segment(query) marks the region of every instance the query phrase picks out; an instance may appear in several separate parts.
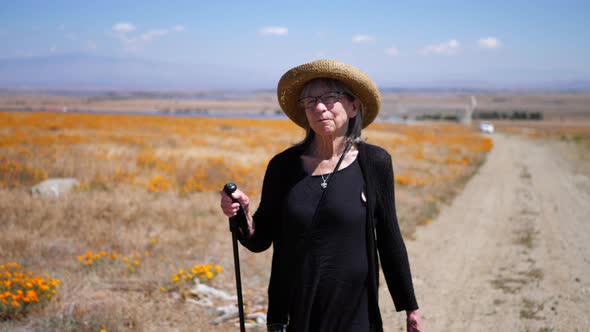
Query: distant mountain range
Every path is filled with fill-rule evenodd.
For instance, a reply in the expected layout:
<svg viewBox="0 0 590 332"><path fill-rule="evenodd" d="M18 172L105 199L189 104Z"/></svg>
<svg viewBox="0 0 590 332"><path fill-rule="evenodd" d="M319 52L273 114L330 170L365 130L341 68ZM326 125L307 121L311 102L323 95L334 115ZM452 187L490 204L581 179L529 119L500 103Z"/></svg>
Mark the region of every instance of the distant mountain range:
<svg viewBox="0 0 590 332"><path fill-rule="evenodd" d="M257 70L242 67L238 65L232 66L216 64L190 65L177 64L134 57L99 56L86 54L64 54L58 55L18 58L0 59L0 89L34 89L101 90L105 89L150 90L226 90L230 89L245 90L273 90L276 84L277 76L270 73L262 73ZM590 80L537 82L524 85L505 87L480 81L448 82L438 82L425 85L382 87L383 91L400 92L442 92L446 91L463 92L472 92L492 90L518 89L570 91L590 91Z"/></svg>
<svg viewBox="0 0 590 332"><path fill-rule="evenodd" d="M203 65L184 65L144 59L133 57L121 57L99 56L80 54L59 55L5 59L0 59L0 87L7 88L41 88L92 89L223 89L228 88L232 89L249 87L260 88L266 88L275 84L270 78L263 77L260 73L237 67L211 64Z"/></svg>

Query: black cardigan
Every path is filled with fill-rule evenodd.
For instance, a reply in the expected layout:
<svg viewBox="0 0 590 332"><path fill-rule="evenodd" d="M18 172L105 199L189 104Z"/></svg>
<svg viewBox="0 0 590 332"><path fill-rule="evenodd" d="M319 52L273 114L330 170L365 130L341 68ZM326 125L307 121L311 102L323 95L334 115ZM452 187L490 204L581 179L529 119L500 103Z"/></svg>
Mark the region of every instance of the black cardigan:
<svg viewBox="0 0 590 332"><path fill-rule="evenodd" d="M371 323L375 331L382 331L382 322L378 304L379 256L388 287L397 311L417 309L409 263L405 246L397 220L394 198L394 182L391 158L388 152L379 147L361 142L358 146L358 160L365 180L367 205L367 251L369 259L369 294ZM278 324L287 324L289 300L288 290L290 280L284 280L292 274L291 256L281 251L291 251L298 246L292 244L286 245L281 242L285 228L282 224L283 203L286 195L295 184L307 175L303 169L301 157L302 149L296 145L278 154L269 162L264 179L260 205L253 217L255 233L251 236L239 240L245 247L254 252L261 252L273 245L273 253L271 273L268 294L269 299L267 321L269 325Z"/></svg>

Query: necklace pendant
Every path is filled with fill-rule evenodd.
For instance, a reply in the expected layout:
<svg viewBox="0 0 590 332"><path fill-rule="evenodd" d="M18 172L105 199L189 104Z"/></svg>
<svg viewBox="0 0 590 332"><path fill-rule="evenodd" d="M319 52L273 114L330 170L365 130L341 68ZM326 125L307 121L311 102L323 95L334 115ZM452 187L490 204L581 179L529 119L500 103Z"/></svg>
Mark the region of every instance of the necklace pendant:
<svg viewBox="0 0 590 332"><path fill-rule="evenodd" d="M325 181L321 183L321 188L324 189L327 187L327 183Z"/></svg>

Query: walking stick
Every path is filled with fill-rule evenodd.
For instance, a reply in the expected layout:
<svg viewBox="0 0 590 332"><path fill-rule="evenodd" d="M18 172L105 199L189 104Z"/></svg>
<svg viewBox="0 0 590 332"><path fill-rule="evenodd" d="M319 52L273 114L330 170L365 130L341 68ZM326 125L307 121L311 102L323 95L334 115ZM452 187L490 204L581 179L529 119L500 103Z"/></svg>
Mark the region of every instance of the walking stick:
<svg viewBox="0 0 590 332"><path fill-rule="evenodd" d="M239 260L239 256L237 240L237 232L239 232L239 224L240 218L244 218L241 220L245 220L245 216L244 211L240 205L237 215L229 218L229 225L232 235L233 251L235 271L237 293L239 314L240 322L240 331L245 332L245 324L243 308L243 304L241 284L241 280ZM223 190L232 200L234 202L238 202L232 197L232 193L238 188L234 183L228 183L224 186Z"/></svg>

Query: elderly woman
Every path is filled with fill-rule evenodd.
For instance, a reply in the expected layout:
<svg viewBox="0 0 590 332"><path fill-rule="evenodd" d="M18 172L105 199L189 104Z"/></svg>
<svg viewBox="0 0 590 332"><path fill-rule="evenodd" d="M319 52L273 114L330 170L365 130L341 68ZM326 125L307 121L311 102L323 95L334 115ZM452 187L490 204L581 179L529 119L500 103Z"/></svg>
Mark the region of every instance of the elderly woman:
<svg viewBox="0 0 590 332"><path fill-rule="evenodd" d="M268 298L268 331L383 331L378 301L379 260L397 311L406 310L408 331L422 331L422 325L414 292L407 253L397 220L394 199L394 184L391 157L384 149L361 141L361 129L369 125L377 116L380 106L380 95L375 83L364 73L354 67L332 60L320 60L295 67L284 74L278 85L278 98L282 109L291 120L306 130L306 135L302 142L274 156L268 165L264 179L260 205L252 216L249 210L250 202L247 195L237 189L231 197L221 192L221 207L225 216L234 217L241 206L245 212L240 230L240 242L252 252L261 252L273 246L273 256Z"/></svg>

